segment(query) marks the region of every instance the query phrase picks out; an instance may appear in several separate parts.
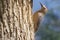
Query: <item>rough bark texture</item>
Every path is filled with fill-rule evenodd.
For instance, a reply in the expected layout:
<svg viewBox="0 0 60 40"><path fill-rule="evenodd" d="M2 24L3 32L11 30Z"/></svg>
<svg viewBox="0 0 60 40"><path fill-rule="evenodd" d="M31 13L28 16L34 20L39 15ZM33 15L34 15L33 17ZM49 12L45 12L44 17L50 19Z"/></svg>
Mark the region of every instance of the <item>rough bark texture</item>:
<svg viewBox="0 0 60 40"><path fill-rule="evenodd" d="M31 4L32 6L31 1L33 0L0 0L0 40L34 40L34 31L32 19L32 13Z"/></svg>

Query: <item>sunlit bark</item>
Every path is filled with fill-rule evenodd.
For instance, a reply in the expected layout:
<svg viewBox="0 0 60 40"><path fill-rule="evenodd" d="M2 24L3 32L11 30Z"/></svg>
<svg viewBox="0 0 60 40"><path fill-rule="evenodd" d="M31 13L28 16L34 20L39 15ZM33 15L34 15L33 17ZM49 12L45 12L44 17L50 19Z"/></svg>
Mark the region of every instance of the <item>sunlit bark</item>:
<svg viewBox="0 0 60 40"><path fill-rule="evenodd" d="M33 0L0 0L0 40L34 40L34 31L32 19L32 14L31 1Z"/></svg>

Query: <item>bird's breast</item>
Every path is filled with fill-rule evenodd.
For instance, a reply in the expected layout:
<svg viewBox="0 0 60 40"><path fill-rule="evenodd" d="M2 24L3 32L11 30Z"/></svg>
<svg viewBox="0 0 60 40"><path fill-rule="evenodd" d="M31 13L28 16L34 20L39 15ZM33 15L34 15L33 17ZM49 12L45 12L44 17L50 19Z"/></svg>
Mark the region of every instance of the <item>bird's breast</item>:
<svg viewBox="0 0 60 40"><path fill-rule="evenodd" d="M39 17L39 18L43 18L44 16L44 14L43 13L38 13Z"/></svg>

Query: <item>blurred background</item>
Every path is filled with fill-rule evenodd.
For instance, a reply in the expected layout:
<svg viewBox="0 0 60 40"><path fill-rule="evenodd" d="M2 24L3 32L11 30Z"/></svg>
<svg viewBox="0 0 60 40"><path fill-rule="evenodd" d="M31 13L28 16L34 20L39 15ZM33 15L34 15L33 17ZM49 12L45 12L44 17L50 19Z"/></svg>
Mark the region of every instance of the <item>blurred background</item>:
<svg viewBox="0 0 60 40"><path fill-rule="evenodd" d="M35 40L60 40L60 0L33 0L33 10L32 8L33 13L40 9L41 9L41 7L39 3L40 2L45 5L48 9L48 11L44 18L42 20L40 26L39 24L39 28L35 34Z"/></svg>

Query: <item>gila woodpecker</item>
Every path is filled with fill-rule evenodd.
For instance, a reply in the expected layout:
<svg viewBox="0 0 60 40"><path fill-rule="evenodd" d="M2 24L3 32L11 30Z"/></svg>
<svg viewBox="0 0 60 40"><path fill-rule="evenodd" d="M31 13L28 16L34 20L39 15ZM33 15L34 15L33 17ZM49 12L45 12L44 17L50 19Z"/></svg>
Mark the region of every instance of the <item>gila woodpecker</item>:
<svg viewBox="0 0 60 40"><path fill-rule="evenodd" d="M38 28L39 23L42 19L46 13L47 11L47 10L46 6L41 3L40 2L41 8L41 9L37 11L33 14L33 18L34 26L34 31L36 32Z"/></svg>

